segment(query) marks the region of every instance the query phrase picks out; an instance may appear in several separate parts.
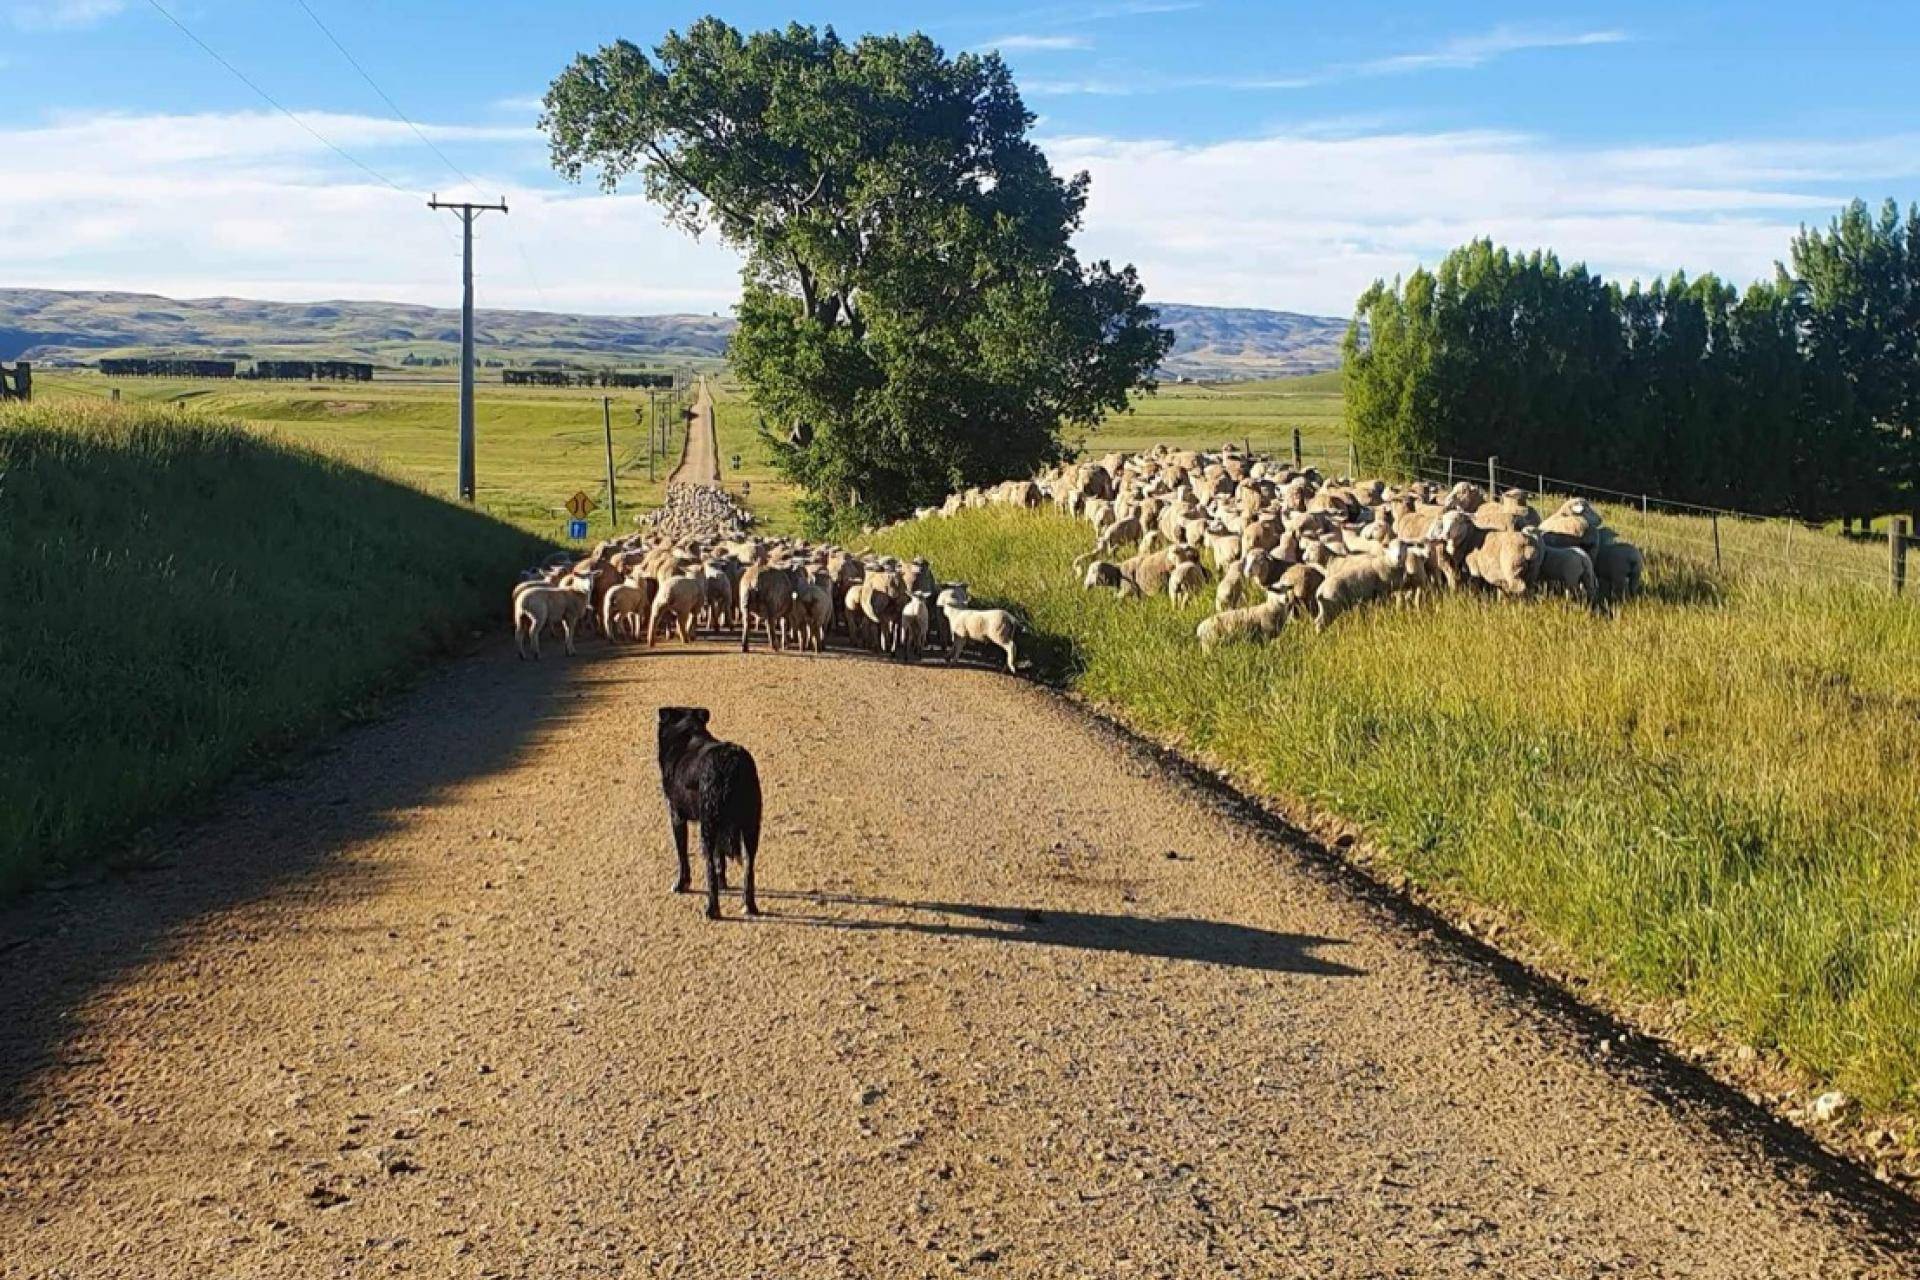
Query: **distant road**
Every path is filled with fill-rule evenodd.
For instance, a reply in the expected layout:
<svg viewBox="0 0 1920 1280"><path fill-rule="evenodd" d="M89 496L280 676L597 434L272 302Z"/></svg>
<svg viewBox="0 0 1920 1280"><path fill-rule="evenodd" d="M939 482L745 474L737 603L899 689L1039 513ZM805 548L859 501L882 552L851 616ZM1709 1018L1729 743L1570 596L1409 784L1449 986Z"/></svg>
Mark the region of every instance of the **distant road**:
<svg viewBox="0 0 1920 1280"><path fill-rule="evenodd" d="M714 408L707 380L703 375L699 382L693 405L681 462L668 477L668 484L683 482L718 486L722 480L719 463Z"/></svg>

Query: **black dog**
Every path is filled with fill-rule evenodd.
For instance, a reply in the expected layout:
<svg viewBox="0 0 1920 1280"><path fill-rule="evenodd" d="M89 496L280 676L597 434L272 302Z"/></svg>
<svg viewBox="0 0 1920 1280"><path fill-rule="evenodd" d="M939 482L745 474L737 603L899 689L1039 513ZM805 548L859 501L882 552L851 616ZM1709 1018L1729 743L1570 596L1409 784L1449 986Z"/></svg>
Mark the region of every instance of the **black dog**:
<svg viewBox="0 0 1920 1280"><path fill-rule="evenodd" d="M690 886L686 824L697 821L707 870L707 917L719 918L719 891L725 887L725 862L730 856L744 859L743 901L747 915L759 915L755 893L755 864L761 824L762 796L754 759L744 747L716 739L706 730L711 713L702 707L663 707L659 710L658 745L662 782L678 859L678 873L673 892L687 892Z"/></svg>

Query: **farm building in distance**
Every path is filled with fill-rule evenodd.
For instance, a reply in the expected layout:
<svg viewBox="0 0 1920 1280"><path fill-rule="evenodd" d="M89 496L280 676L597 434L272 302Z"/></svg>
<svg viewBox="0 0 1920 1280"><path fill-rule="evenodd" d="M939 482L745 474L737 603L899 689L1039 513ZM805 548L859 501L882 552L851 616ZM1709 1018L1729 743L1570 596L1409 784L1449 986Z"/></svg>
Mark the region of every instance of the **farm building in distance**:
<svg viewBox="0 0 1920 1280"><path fill-rule="evenodd" d="M577 371L558 369L506 369L501 372L504 385L567 387L646 388L674 389L677 384L676 375L670 372Z"/></svg>
<svg viewBox="0 0 1920 1280"><path fill-rule="evenodd" d="M256 360L250 370L241 371L236 360L137 358L104 358L99 361L99 372L110 377L162 377L219 379L238 378L269 380L319 380L368 382L374 378L372 363L340 361Z"/></svg>

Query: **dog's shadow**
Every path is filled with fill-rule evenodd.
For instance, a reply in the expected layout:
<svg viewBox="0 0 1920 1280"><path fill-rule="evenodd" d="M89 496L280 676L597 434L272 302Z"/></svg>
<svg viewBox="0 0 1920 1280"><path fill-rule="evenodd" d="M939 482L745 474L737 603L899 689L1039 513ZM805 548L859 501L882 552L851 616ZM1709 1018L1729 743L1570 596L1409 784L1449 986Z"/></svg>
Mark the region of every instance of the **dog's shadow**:
<svg viewBox="0 0 1920 1280"><path fill-rule="evenodd" d="M783 923L855 931L884 931L1026 943L1190 961L1261 971L1328 977L1361 976L1365 971L1314 954L1320 949L1345 945L1340 939L1272 931L1242 925L1182 917L1131 916L1046 909L898 900L837 894L760 891L759 897L793 904L870 909L936 919L886 918L855 914L797 914L783 910L771 918Z"/></svg>

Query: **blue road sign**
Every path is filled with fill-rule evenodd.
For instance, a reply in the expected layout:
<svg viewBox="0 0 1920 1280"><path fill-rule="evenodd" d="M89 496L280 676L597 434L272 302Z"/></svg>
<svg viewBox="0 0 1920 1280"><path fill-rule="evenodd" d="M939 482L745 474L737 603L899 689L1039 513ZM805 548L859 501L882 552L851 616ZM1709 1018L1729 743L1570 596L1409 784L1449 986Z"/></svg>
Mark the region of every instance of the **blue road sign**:
<svg viewBox="0 0 1920 1280"><path fill-rule="evenodd" d="M577 519L568 521L568 537L573 540L584 540L587 536L588 526L586 520Z"/></svg>

